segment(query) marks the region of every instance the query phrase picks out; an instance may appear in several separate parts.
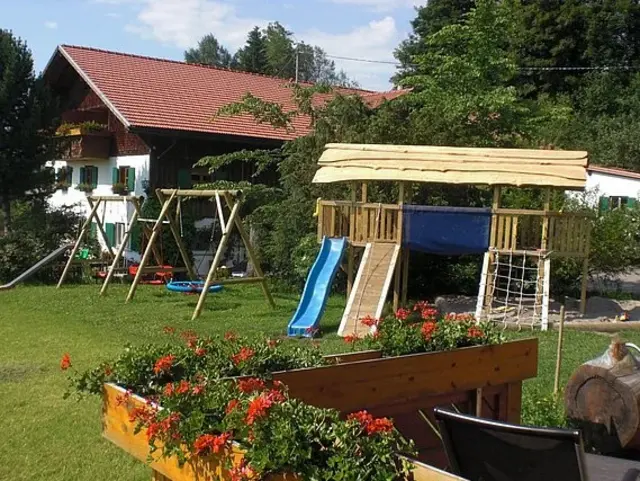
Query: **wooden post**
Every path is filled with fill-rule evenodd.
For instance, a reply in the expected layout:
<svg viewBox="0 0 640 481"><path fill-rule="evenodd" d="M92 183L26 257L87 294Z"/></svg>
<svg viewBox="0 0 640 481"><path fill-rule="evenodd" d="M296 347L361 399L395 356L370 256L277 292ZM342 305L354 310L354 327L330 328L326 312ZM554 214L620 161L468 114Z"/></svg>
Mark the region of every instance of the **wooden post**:
<svg viewBox="0 0 640 481"><path fill-rule="evenodd" d="M541 256L538 260L538 268L536 296L535 302L542 307L541 324L542 330L546 330L546 324L548 320L548 289L549 273L546 271L550 270L550 258ZM544 214L541 232L541 243L540 248L543 254L547 253L549 242L549 217L550 205L551 189L547 188L544 192L543 208Z"/></svg>
<svg viewBox="0 0 640 481"><path fill-rule="evenodd" d="M248 257L254 268L255 273L261 280L261 286L264 294L271 307L275 308L276 306L272 296L265 276L260 265L259 260L253 248L250 237L247 233L241 218L236 217L235 222L236 227L247 250ZM229 194L225 193L225 199L230 209L235 208L234 201ZM230 219L226 227L229 228ZM239 200L236 204L240 205Z"/></svg>
<svg viewBox="0 0 640 481"><path fill-rule="evenodd" d="M476 389L475 404L475 416L478 417L482 417L483 393L483 388L481 387Z"/></svg>
<svg viewBox="0 0 640 481"><path fill-rule="evenodd" d="M113 260L99 294L102 296L106 293L109 284L117 267L118 263L121 258L132 230L136 223L140 212L139 200L133 198L132 202L134 207L134 211L126 230L125 234Z"/></svg>
<svg viewBox="0 0 640 481"><path fill-rule="evenodd" d="M168 210L163 214L169 223L169 226L189 276L192 281L198 278L186 248L183 243L180 231L178 227L175 223L175 218L169 214ZM157 188L156 194L161 204L165 201L165 197L161 190Z"/></svg>
<svg viewBox="0 0 640 481"><path fill-rule="evenodd" d="M581 293L580 304L580 311L583 316L586 314L587 302L588 277L589 273L588 270L590 250L591 234L591 225L589 225L586 234L586 246L584 252L584 257L582 267Z"/></svg>
<svg viewBox="0 0 640 481"><path fill-rule="evenodd" d="M368 201L368 184L367 182L363 182L362 185L362 189L361 187L362 192L361 195L362 203L367 203Z"/></svg>
<svg viewBox="0 0 640 481"><path fill-rule="evenodd" d="M177 194L177 189L176 189L164 203L159 215L155 223L148 241L148 243L139 265L134 279L129 291L125 302L130 302L134 297L137 286L140 281L143 274L144 266L145 268L150 254L157 237L161 232L163 220Z"/></svg>
<svg viewBox="0 0 640 481"><path fill-rule="evenodd" d="M216 272L221 260L233 226L241 204L238 201L233 207L229 218L227 222L227 229L224 230L215 255L199 297L197 305L192 316L191 320L195 320L201 314L209 289L213 283Z"/></svg>
<svg viewBox="0 0 640 481"><path fill-rule="evenodd" d="M351 191L351 201L349 223L349 239L347 247L347 291L346 295L348 300L353 287L355 264L355 255L353 243L355 239L357 216L356 208L357 196L357 184L353 181Z"/></svg>
<svg viewBox="0 0 640 481"><path fill-rule="evenodd" d="M58 282L57 286L58 290L62 285L66 277L77 252L86 234L90 229L91 222L96 213L97 210L101 203L100 198L95 205L89 204L93 206L89 215L83 224L79 235L66 262L65 267Z"/></svg>
<svg viewBox="0 0 640 481"><path fill-rule="evenodd" d="M401 246L399 257L396 262L394 277L394 284L393 307L395 312L399 307L402 296L402 289L403 255L405 255L405 249L402 248L403 236L403 207L405 199L405 182L399 182L399 190L398 203L399 207L397 221L397 228L396 235L397 243Z"/></svg>
<svg viewBox="0 0 640 481"><path fill-rule="evenodd" d="M96 218L96 223L98 231L99 231L110 254L113 257L115 254L112 248L109 244L109 240L104 230L103 223L104 219L100 219L96 211L93 216ZM93 208L93 202L92 198L88 195L87 200L90 207ZM101 198L97 198L97 203L105 202L105 200Z"/></svg>
<svg viewBox="0 0 640 481"><path fill-rule="evenodd" d="M324 231L324 207L321 202L321 198L317 198L317 209L318 213L317 215L318 219L317 234L317 242L321 242L325 234Z"/></svg>
<svg viewBox="0 0 640 481"><path fill-rule="evenodd" d="M562 356L563 334L565 317L566 313L565 301L564 298L560 310L560 315L558 336L557 351L557 356L555 370L554 386L553 391L554 397L559 391L559 381L561 368Z"/></svg>
<svg viewBox="0 0 640 481"><path fill-rule="evenodd" d="M490 235L490 249L494 249L497 244L497 231L499 215L498 215L497 211L500 207L501 191L501 186L494 186L493 192L492 209L492 217ZM491 267L495 261L495 253L491 250L490 250L489 255L486 282L484 302L484 312L490 313L493 302L494 293L493 284L493 278L494 274L491 269Z"/></svg>

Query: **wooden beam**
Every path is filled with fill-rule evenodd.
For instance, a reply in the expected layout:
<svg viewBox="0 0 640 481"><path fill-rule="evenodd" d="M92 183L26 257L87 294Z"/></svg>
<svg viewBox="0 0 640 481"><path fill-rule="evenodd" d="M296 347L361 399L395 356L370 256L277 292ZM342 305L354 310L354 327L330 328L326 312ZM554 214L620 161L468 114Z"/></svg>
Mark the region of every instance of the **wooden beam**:
<svg viewBox="0 0 640 481"><path fill-rule="evenodd" d="M210 190L188 189L157 189L164 195L172 195L173 192L176 192L176 197L208 197L210 198L215 197L216 194L223 195L230 195L234 197L238 197L242 191L238 190Z"/></svg>
<svg viewBox="0 0 640 481"><path fill-rule="evenodd" d="M101 235L103 239L108 251L112 257L116 255L115 254L112 248L109 243L109 239L104 230L103 223L104 219L100 219L96 211L94 214L96 221L97 228ZM90 207L93 207L93 202L90 198L86 198Z"/></svg>
<svg viewBox="0 0 640 481"><path fill-rule="evenodd" d="M216 193L215 196L216 207L220 221L221 229L223 233L226 229L226 225L225 222L223 209L220 196L219 193Z"/></svg>
<svg viewBox="0 0 640 481"><path fill-rule="evenodd" d="M175 190L168 199L167 198L164 202L157 220L152 229L151 235L150 235L147 246L140 262L132 284L129 291L125 302L130 302L134 296L138 285L143 274L143 270L147 264L149 256L152 251L155 241L161 231L163 218L168 211L176 196L177 190Z"/></svg>
<svg viewBox="0 0 640 481"><path fill-rule="evenodd" d="M118 195L104 196L96 196L92 195L87 197L87 199L91 199L93 201L117 201L122 202L124 201L131 202L135 200L140 200L135 196L122 196Z"/></svg>
<svg viewBox="0 0 640 481"><path fill-rule="evenodd" d="M191 320L194 320L200 316L208 293L208 290L213 283L216 271L220 263L228 241L230 236L231 228L238 214L240 206L240 203L236 203L233 207L228 222L228 228L224 230L212 263L206 278L205 283L200 294L197 305L193 313Z"/></svg>
<svg viewBox="0 0 640 481"><path fill-rule="evenodd" d="M181 256L184 264L187 269L188 274L191 280L194 280L198 278L186 248L184 245L180 231L175 223L175 218L166 211L164 215L169 222L169 226ZM156 190L156 195L162 204L165 198L160 189Z"/></svg>
<svg viewBox="0 0 640 481"><path fill-rule="evenodd" d="M124 236L108 271L100 292L101 296L105 295L109 284L125 249L133 228L137 221L140 211L139 199L134 198L130 201L134 207L134 211L125 232Z"/></svg>
<svg viewBox="0 0 640 481"><path fill-rule="evenodd" d="M356 208L357 196L357 183L353 182L351 186L351 205L349 208L349 241L347 247L347 288L346 297L349 298L353 287L355 264L355 255L353 243L355 239L357 216Z"/></svg>
<svg viewBox="0 0 640 481"><path fill-rule="evenodd" d="M58 290L62 285L66 277L77 252L86 234L90 229L90 225L93 218L97 210L101 203L99 199L95 204L92 205L92 209L89 215L83 224L79 235L76 241L68 258L60 278L58 282L57 286Z"/></svg>
<svg viewBox="0 0 640 481"><path fill-rule="evenodd" d="M214 284L226 285L233 284L240 284L247 283L249 284L254 283L262 283L267 279L264 277L246 277L244 278L237 278L215 279Z"/></svg>
<svg viewBox="0 0 640 481"><path fill-rule="evenodd" d="M264 294L269 304L274 309L276 306L270 291L267 280L262 269L258 258L253 248L250 237L246 231L242 221L239 217L235 219L235 224L247 251L249 259L253 266L258 278L262 278L261 285ZM234 200L231 196L225 195L225 199L229 207L233 210L235 206L241 204L238 201L234 206ZM228 225L232 222L229 220Z"/></svg>
<svg viewBox="0 0 640 481"><path fill-rule="evenodd" d="M361 198L363 203L367 203L368 201L368 183L363 181L361 191Z"/></svg>

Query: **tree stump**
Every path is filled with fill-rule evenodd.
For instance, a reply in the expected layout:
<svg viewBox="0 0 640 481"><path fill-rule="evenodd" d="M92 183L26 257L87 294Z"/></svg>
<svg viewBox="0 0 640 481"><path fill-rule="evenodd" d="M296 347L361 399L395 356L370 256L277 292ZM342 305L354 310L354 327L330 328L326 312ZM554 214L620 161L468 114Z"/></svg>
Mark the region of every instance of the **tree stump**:
<svg viewBox="0 0 640 481"><path fill-rule="evenodd" d="M586 441L601 451L614 451L616 446L620 448L633 448L640 447L640 436L638 432L640 425L640 363L624 344L615 340L603 355L582 365L574 372L565 389L565 404L567 416L581 428Z"/></svg>

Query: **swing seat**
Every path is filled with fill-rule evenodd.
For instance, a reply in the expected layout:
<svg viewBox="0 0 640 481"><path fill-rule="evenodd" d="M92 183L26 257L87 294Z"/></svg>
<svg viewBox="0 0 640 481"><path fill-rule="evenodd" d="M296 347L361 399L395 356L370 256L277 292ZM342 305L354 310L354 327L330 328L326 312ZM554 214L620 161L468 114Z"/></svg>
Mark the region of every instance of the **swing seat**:
<svg viewBox="0 0 640 481"><path fill-rule="evenodd" d="M203 289L205 282L203 281L172 281L166 284L167 289L173 292L190 293L201 293ZM209 286L208 293L214 293L219 292L223 289L223 285L214 285Z"/></svg>

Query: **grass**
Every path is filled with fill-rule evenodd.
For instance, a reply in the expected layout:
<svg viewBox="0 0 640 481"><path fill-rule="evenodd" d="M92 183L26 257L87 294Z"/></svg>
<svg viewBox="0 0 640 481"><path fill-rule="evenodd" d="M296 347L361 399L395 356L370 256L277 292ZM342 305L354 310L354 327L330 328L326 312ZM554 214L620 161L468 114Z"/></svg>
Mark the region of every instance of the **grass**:
<svg viewBox="0 0 640 481"><path fill-rule="evenodd" d="M277 309L271 310L257 287L231 288L210 298L203 314L197 321L189 321L197 298L170 293L161 287L141 286L133 303L125 306L126 286L113 286L105 298L99 298L97 286L66 286L60 290L50 287L22 287L12 291L0 293L0 338L3 342L0 352L0 404L2 411L0 454L0 480L93 481L107 480L140 481L150 479L149 469L100 437L100 401L92 398L79 402L61 399L67 385L65 375L59 369L60 356L65 352L71 353L73 364L79 369L87 368L118 354L126 343L141 343L167 340L161 329L168 324L179 329L194 329L200 334L220 334L232 329L243 334L264 333L274 336L285 334L286 325L297 305L296 295L276 297ZM566 335L561 386L579 364L602 353L610 341L610 336L570 331ZM557 336L553 333L540 333L540 365L538 378L525 382L525 398L550 393L552 388ZM322 349L328 352L344 351L344 343L335 335L345 301L340 296L331 298L322 322L323 331L327 333L321 340ZM629 333L624 336L629 341L640 343L640 333ZM517 338L532 334L526 332L509 335Z"/></svg>

